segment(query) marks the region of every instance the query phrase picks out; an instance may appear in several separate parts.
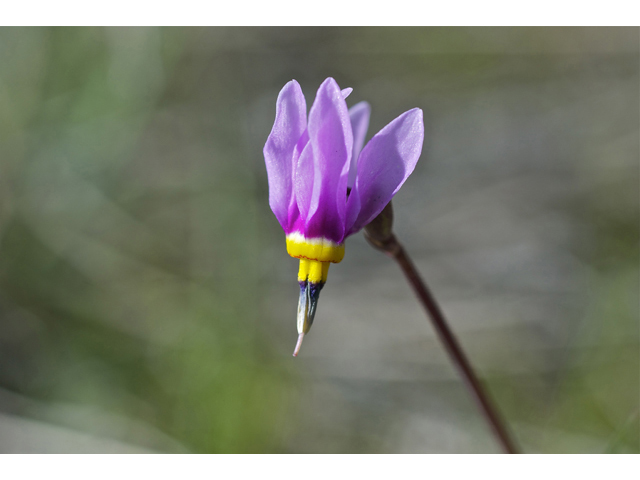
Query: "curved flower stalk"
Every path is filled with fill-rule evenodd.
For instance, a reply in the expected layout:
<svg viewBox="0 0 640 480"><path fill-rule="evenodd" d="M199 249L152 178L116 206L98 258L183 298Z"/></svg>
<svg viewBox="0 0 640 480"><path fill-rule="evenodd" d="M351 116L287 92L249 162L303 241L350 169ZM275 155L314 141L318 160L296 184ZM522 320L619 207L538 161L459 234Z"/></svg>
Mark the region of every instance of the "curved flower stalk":
<svg viewBox="0 0 640 480"><path fill-rule="evenodd" d="M424 134L422 110L416 108L405 112L383 128L363 147L370 116L370 105L363 101L348 109L346 99L353 89L341 90L333 78L328 78L321 84L307 118L305 98L297 81L293 80L287 83L280 92L277 101L275 123L263 149L268 177L270 206L286 234L287 251L292 256L300 259L298 278L300 289L297 322L299 337L293 356L298 354L303 337L310 329L314 319L320 292L326 281L330 263L338 263L343 259L345 251L344 242L347 237L359 231L379 214L399 189L414 169L421 152Z"/></svg>

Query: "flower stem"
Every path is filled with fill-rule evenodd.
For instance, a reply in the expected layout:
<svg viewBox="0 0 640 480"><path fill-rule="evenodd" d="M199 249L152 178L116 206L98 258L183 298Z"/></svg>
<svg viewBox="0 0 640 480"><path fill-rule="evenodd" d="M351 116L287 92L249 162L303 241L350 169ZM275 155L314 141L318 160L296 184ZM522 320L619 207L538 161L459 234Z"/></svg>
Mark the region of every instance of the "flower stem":
<svg viewBox="0 0 640 480"><path fill-rule="evenodd" d="M421 303L427 312L430 319L453 362L459 370L472 393L480 409L506 453L518 453L518 449L504 421L477 377L473 369L455 336L451 330L440 308L429 289L421 278L410 258L395 236L391 234L382 242L373 240L367 237L371 244L376 248L383 251L398 263Z"/></svg>

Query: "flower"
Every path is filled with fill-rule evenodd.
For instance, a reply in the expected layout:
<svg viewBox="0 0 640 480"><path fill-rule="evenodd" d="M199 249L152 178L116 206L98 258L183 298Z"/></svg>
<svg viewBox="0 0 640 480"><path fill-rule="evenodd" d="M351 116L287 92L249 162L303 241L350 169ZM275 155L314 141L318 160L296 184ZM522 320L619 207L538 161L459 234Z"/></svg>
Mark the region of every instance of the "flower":
<svg viewBox="0 0 640 480"><path fill-rule="evenodd" d="M304 334L308 333L314 319L319 295L326 280L330 263L340 263L345 253L344 240L372 221L386 206L414 169L421 152L424 134L422 110L415 108L404 113L385 126L363 147L370 116L370 105L366 102L360 102L348 110L346 100L352 89L341 90L334 78L327 78L319 88L307 119L305 99L298 81L292 80L285 85L278 95L275 121L263 151L268 175L270 207L286 233L287 252L292 256L300 259L298 278L300 289L297 323L299 337L293 356L298 353Z"/></svg>

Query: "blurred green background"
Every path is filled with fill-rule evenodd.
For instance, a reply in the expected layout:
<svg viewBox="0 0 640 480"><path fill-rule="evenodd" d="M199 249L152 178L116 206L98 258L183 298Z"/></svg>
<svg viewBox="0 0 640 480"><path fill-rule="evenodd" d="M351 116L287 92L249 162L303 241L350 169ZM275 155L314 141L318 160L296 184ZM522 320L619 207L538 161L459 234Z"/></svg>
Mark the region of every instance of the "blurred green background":
<svg viewBox="0 0 640 480"><path fill-rule="evenodd" d="M500 451L397 268L357 235L348 240L345 261L331 268L314 326L297 360L290 357L296 339L297 263L285 253L284 236L270 209L262 149L273 122L278 91L292 77L301 82L309 107L319 85L328 75L354 90L347 103L367 100L373 106L369 137L402 112L417 106L425 110L425 144L418 168L394 200L397 232L432 287L482 378L503 410L525 452L639 452L640 375L638 296L639 146L639 30L633 28L1 28L0 33L0 452L262 452L317 453L496 452Z"/></svg>

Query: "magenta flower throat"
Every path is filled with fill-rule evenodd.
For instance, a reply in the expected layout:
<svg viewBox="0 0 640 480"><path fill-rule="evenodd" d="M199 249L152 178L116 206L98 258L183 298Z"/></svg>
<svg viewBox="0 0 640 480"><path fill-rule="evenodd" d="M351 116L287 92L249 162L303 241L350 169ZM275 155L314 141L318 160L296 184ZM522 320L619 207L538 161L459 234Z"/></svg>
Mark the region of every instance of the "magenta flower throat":
<svg viewBox="0 0 640 480"><path fill-rule="evenodd" d="M278 95L275 122L263 150L268 175L270 207L286 234L287 251L293 257L301 259L298 277L300 292L297 317L298 339L293 356L298 354L304 335L309 332L315 316L319 294L326 281L330 263L338 263L343 259L345 251L344 242L347 237L359 231L376 217L389 202L414 169L421 152L424 134L422 110L416 108L405 112L383 128L363 147L369 121L370 107L367 102L361 102L348 109L346 99L353 89L341 90L333 78L327 78L319 88L307 119L305 99L298 81L292 80L285 85Z"/></svg>

